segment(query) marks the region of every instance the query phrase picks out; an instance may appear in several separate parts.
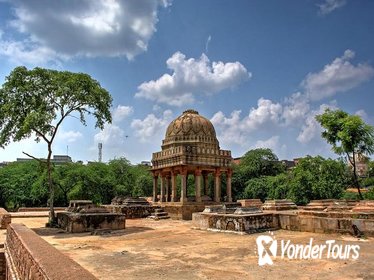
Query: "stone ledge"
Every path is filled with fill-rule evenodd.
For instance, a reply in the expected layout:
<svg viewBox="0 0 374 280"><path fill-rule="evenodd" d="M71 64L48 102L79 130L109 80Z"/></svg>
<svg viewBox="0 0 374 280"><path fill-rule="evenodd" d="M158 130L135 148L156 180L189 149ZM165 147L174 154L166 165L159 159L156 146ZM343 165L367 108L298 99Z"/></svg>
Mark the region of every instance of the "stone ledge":
<svg viewBox="0 0 374 280"><path fill-rule="evenodd" d="M7 271L7 279L15 279L54 280L61 279L68 280L76 280L80 279L91 280L97 279L84 268L62 253L40 237L33 231L22 224L10 224L8 228L5 246L5 251Z"/></svg>
<svg viewBox="0 0 374 280"><path fill-rule="evenodd" d="M7 227L11 222L11 216L4 208L0 208L0 229L7 229Z"/></svg>

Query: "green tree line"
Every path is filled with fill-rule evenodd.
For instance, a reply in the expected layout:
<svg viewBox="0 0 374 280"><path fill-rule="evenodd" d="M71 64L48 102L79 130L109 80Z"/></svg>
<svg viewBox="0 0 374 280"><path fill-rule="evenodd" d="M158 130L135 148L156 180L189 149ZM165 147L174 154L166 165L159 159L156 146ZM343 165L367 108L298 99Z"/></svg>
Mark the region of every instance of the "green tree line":
<svg viewBox="0 0 374 280"><path fill-rule="evenodd" d="M85 165L78 163L70 163L53 167L52 172L52 179L56 188L55 201L55 206L67 206L69 200L76 199L89 199L99 204L106 204L110 203L112 198L119 195L130 196L152 196L152 178L147 166L137 165L131 165L129 161L124 158L110 160L108 164L95 162ZM48 185L48 177L45 165L36 161L31 161L27 162L14 162L0 169L0 207L4 207L8 209L16 209L20 207L32 207L47 206L47 201L49 196Z"/></svg>

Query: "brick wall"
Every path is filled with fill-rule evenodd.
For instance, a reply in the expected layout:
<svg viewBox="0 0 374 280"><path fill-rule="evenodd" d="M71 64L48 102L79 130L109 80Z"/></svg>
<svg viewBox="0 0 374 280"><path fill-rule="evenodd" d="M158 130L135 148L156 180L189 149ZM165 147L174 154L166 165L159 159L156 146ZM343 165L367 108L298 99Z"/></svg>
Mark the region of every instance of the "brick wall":
<svg viewBox="0 0 374 280"><path fill-rule="evenodd" d="M68 257L59 251L40 237L33 231L22 224L10 224L8 227L5 245L6 271L6 280L16 279L29 280L55 280L59 279L70 280L92 280L97 279L85 269Z"/></svg>

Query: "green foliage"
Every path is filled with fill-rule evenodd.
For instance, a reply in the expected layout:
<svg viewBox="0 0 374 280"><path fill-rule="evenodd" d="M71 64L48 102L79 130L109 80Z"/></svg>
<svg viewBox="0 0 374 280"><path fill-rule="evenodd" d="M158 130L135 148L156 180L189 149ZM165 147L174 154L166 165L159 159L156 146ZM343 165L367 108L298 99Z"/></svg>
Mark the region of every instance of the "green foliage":
<svg viewBox="0 0 374 280"><path fill-rule="evenodd" d="M311 199L316 199L339 198L342 194L349 180L348 171L346 165L342 162L329 159L325 159L319 156L313 157L308 156L308 157L301 159L299 163L292 171L292 176L290 182L290 189L289 196L295 203L303 205L307 204Z"/></svg>
<svg viewBox="0 0 374 280"><path fill-rule="evenodd" d="M73 73L66 71L59 71L40 68L36 68L29 70L25 67L16 67L6 78L5 82L0 89L0 147L4 147L12 141L16 142L35 135L37 143L41 140L47 144L48 154L46 162L47 170L47 178L49 190L50 218L50 223L55 219L53 207L55 189L53 184L51 160L52 152L52 145L59 128L66 117L70 116L74 113L78 115L81 123L86 125L85 115L93 115L96 120L95 127L103 129L105 121L111 123L111 115L110 110L112 99L110 95L96 80L92 79L89 75L81 73Z"/></svg>
<svg viewBox="0 0 374 280"><path fill-rule="evenodd" d="M243 196L246 198L256 199L260 199L264 202L268 195L268 181L265 176L261 178L254 178L247 181Z"/></svg>
<svg viewBox="0 0 374 280"><path fill-rule="evenodd" d="M41 196L44 197L45 190L45 186L40 184L39 177L43 176L43 170L38 162L34 161L20 163L18 162L12 163L0 169L0 199L1 207L12 209L20 207L32 206L32 205L41 203ZM37 191L39 187L40 191Z"/></svg>
<svg viewBox="0 0 374 280"><path fill-rule="evenodd" d="M321 125L325 129L322 133L322 137L325 138L328 143L332 145L332 150L337 154L346 156L348 161L350 162L353 167L354 183L358 190L359 196L362 198L360 187L356 170L356 155L369 155L374 153L374 127L367 124L357 115L350 115L343 111L339 110L333 111L328 109L322 114L316 116L316 119Z"/></svg>
<svg viewBox="0 0 374 280"><path fill-rule="evenodd" d="M242 158L239 165L233 167L232 186L232 192L234 198L245 198L247 193L244 188L248 188L248 180L255 178L259 178L265 176L275 176L284 172L285 172L285 168L282 163L278 161L278 157L269 149L256 149L248 151Z"/></svg>
<svg viewBox="0 0 374 280"><path fill-rule="evenodd" d="M372 200L374 200L374 187L371 187L364 195L365 199Z"/></svg>

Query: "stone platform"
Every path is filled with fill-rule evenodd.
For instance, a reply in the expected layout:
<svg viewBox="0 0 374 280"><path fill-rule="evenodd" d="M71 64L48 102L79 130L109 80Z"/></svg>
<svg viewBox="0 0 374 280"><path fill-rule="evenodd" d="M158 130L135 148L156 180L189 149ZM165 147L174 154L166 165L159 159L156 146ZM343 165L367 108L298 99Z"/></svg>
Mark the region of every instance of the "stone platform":
<svg viewBox="0 0 374 280"><path fill-rule="evenodd" d="M155 209L147 200L143 198L121 197L115 197L110 205L105 205L106 209L107 209L112 213L124 214L126 217L126 219L143 218L150 216L155 210Z"/></svg>
<svg viewBox="0 0 374 280"><path fill-rule="evenodd" d="M263 210L272 211L279 211L292 210L296 210L298 209L296 204L290 200L284 199L280 199L282 200L266 200L262 207Z"/></svg>
<svg viewBox="0 0 374 280"><path fill-rule="evenodd" d="M111 213L79 213L65 212L57 213L58 223L59 227L60 227L68 232L73 233L92 231L99 229L102 230L116 230L125 229L125 215L121 214Z"/></svg>
<svg viewBox="0 0 374 280"><path fill-rule="evenodd" d="M236 201L241 204L242 207L256 207L262 209L262 205L263 205L262 201L259 199L244 199Z"/></svg>

